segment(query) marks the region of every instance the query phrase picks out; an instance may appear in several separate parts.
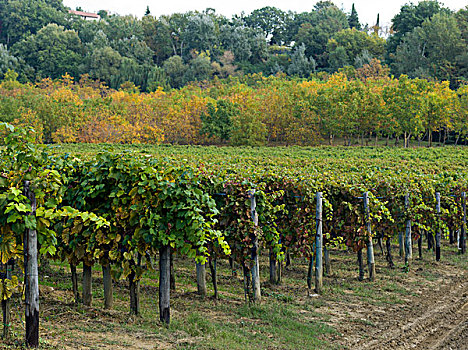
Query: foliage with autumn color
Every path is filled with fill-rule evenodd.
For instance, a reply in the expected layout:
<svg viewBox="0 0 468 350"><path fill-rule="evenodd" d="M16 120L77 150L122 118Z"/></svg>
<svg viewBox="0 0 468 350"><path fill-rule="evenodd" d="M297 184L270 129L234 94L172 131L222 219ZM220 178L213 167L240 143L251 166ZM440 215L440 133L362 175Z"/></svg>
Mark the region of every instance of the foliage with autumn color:
<svg viewBox="0 0 468 350"><path fill-rule="evenodd" d="M402 139L405 146L410 145L410 140L428 141L431 146L434 141L458 143L467 139L468 88L464 84L457 90L450 89L449 83L407 78L404 74L398 79L388 77L388 72L376 59L359 69L339 72L331 75L319 73L309 79L292 79L282 75L267 77L257 74L191 84L179 89L166 90L159 88L149 93L141 93L131 82L124 83L119 90L112 89L83 75L78 82L68 75L57 80L45 79L35 84L22 84L17 82L14 72L8 72L0 86L0 120L22 126L31 125L37 132L37 141L48 143L115 143L253 145L314 145L328 141L331 145L341 140L347 145L377 143L379 139L396 140Z"/></svg>

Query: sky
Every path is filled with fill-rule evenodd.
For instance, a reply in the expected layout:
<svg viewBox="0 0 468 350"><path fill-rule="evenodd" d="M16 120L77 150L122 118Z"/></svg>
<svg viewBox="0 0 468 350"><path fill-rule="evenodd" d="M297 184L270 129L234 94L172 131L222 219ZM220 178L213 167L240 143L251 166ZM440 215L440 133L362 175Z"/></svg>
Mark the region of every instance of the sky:
<svg viewBox="0 0 468 350"><path fill-rule="evenodd" d="M73 9L79 6L85 11L96 12L102 9L122 15L131 14L140 17L144 14L148 5L152 15L157 17L162 15L193 10L203 11L207 8L214 8L217 13L230 17L235 14L239 14L243 11L247 14L254 10L267 6L271 6L279 8L285 11L291 10L297 12L311 11L316 1L292 0L237 0L233 1L205 0L172 0L166 1L144 0L64 0L64 4ZM333 2L347 13L351 11L352 4L354 3L361 23L364 24L374 25L378 14L380 14L380 25L389 25L393 16L399 12L401 6L411 1L408 0L336 0ZM446 0L440 2L455 11L468 5L466 0ZM416 0L413 3L419 2Z"/></svg>

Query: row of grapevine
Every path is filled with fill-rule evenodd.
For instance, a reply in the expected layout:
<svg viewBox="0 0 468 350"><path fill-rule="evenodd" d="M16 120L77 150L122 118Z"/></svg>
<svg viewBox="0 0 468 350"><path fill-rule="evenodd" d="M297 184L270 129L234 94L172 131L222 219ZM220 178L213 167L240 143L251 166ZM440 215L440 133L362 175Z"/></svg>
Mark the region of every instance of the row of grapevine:
<svg viewBox="0 0 468 350"><path fill-rule="evenodd" d="M428 169L412 169L409 164L393 170L383 162L377 166L359 166L327 160L329 164L308 161L303 157L280 161L258 158L231 159L221 155L197 156L197 149L191 155L156 155L143 152L109 150L94 154L66 153L33 144L32 130L17 129L2 123L7 134L0 158L4 171L0 179L0 219L2 223L2 237L0 242L1 264L7 264L15 260L21 271L25 265L22 253L25 248L25 230L37 232L40 258L69 262L71 269L75 300L91 306L92 298L91 268L95 263L103 266L105 307L112 308L112 280L128 279L129 285L130 313L139 314L139 283L145 271L154 269L154 260L159 259L159 296L160 318L163 323L170 323L171 256L175 254L193 259L197 264L200 292L205 293L203 284L205 263L209 264L216 292L216 259L228 258L243 269L246 300L261 301L258 255L264 249L270 253L270 283L280 283L283 262L286 256L301 256L310 260L308 282L310 289L314 258L319 255L320 244L316 245L316 232L319 227L323 232L323 247L344 246L358 253L361 279L364 273L362 250L367 247L370 277L375 278L373 266L373 236L388 242L411 221L413 239L425 234L437 238L460 229L464 233L467 224L463 221L464 201L462 194L467 188L462 159L449 169L436 173ZM1 299L7 301L19 285L17 269L15 275L1 277ZM83 263L83 296L79 296L76 266ZM316 220L317 192L322 193L323 215ZM23 194L26 180L36 199L35 211L29 196ZM28 345L37 345L37 340L28 340ZM322 265L317 258L317 272ZM436 192L444 194L437 200Z"/></svg>

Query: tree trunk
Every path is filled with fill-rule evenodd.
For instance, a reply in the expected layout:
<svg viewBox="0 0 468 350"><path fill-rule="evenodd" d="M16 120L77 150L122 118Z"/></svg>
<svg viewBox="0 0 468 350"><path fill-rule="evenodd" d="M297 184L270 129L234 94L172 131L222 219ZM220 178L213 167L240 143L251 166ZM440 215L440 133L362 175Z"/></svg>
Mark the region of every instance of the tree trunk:
<svg viewBox="0 0 468 350"><path fill-rule="evenodd" d="M393 268L394 266L393 259L391 251L391 240L389 237L386 242L387 255L386 258L390 268Z"/></svg>
<svg viewBox="0 0 468 350"><path fill-rule="evenodd" d="M176 284L174 268L173 257L173 251L171 248L170 257L170 289L171 291L175 291L176 289Z"/></svg>
<svg viewBox="0 0 468 350"><path fill-rule="evenodd" d="M328 277L329 276L332 274L330 256L330 252L329 250L325 245L324 250L324 257L325 273Z"/></svg>
<svg viewBox="0 0 468 350"><path fill-rule="evenodd" d="M278 261L277 264L278 264L277 269L277 283L280 284L281 284L282 280L283 270L283 265L282 261Z"/></svg>
<svg viewBox="0 0 468 350"><path fill-rule="evenodd" d="M70 264L71 273L72 285L73 293L75 302L77 305L80 301L79 293L78 288L78 280L76 268L76 265L72 264Z"/></svg>
<svg viewBox="0 0 468 350"><path fill-rule="evenodd" d="M380 235L379 233L378 240L378 245L380 249L383 257L384 253L383 244L383 233L381 233Z"/></svg>
<svg viewBox="0 0 468 350"><path fill-rule="evenodd" d="M159 249L160 259L159 269L160 271L159 296L159 301L160 321L163 323L168 325L170 322L170 246L166 245Z"/></svg>
<svg viewBox="0 0 468 350"><path fill-rule="evenodd" d="M273 248L270 248L269 254L270 272L270 284L276 284L278 283L277 268L277 264L276 255L273 250Z"/></svg>
<svg viewBox="0 0 468 350"><path fill-rule="evenodd" d="M11 318L10 310L11 308L11 303L10 299L6 299L8 300L1 300L3 319L3 335L2 337L4 341L9 340L10 336Z"/></svg>
<svg viewBox="0 0 468 350"><path fill-rule="evenodd" d="M307 279L307 285L309 290L309 294L312 287L312 277L314 270L314 258L315 257L311 256L309 258L309 263Z"/></svg>
<svg viewBox="0 0 468 350"><path fill-rule="evenodd" d="M234 277L237 276L237 272L235 268L235 263L233 258L231 257L229 257L229 262L232 273L233 278Z"/></svg>
<svg viewBox="0 0 468 350"><path fill-rule="evenodd" d="M113 286L110 265L103 265L102 268L103 277L104 299L104 308L107 309L112 309L113 305Z"/></svg>
<svg viewBox="0 0 468 350"><path fill-rule="evenodd" d="M217 276L217 260L216 256L209 258L209 265L211 273L213 286L214 290L214 298L217 299L218 299L218 295Z"/></svg>
<svg viewBox="0 0 468 350"><path fill-rule="evenodd" d="M403 237L403 233L400 231L398 238L399 248L399 256L402 257L404 256L404 246Z"/></svg>
<svg viewBox="0 0 468 350"><path fill-rule="evenodd" d="M205 264L201 264L197 263L196 266L197 287L198 294L204 299L207 293L206 278L206 269Z"/></svg>
<svg viewBox="0 0 468 350"><path fill-rule="evenodd" d="M286 252L286 264L285 266L286 268L290 266L291 265L291 261L289 252L290 251Z"/></svg>
<svg viewBox="0 0 468 350"><path fill-rule="evenodd" d="M243 262L243 275L244 291L245 301L247 302L252 300L250 285L250 271L245 264L245 262Z"/></svg>
<svg viewBox="0 0 468 350"><path fill-rule="evenodd" d="M421 231L418 239L418 245L419 259L422 260L422 233Z"/></svg>
<svg viewBox="0 0 468 350"><path fill-rule="evenodd" d="M429 143L429 147L432 147L432 131L430 130L428 130L428 137Z"/></svg>
<svg viewBox="0 0 468 350"><path fill-rule="evenodd" d="M432 233L430 232L426 232L427 238L427 242L428 246L427 249L430 250L434 249L434 238Z"/></svg>
<svg viewBox="0 0 468 350"><path fill-rule="evenodd" d="M140 279L136 280L136 274L133 270L128 277L129 282L130 302L130 314L137 316L140 314Z"/></svg>
<svg viewBox="0 0 468 350"><path fill-rule="evenodd" d="M9 340L10 336L11 318L11 302L10 298L6 300L2 300L1 305L2 305L3 323L3 339L5 340ZM11 279L12 277L12 264L8 263L6 265L6 279Z"/></svg>
<svg viewBox="0 0 468 350"><path fill-rule="evenodd" d="M87 265L88 264L83 263L83 304L87 306L91 306L92 302L92 267Z"/></svg>
<svg viewBox="0 0 468 350"><path fill-rule="evenodd" d="M364 278L364 267L363 260L362 249L359 249L357 253L358 262L359 268L359 278L358 276L359 281L362 281Z"/></svg>

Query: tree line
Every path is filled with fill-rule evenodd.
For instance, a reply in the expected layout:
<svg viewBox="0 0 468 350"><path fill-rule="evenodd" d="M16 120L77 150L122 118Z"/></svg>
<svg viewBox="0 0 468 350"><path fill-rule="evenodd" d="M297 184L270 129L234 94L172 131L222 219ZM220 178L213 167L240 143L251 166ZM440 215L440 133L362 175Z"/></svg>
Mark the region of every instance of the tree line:
<svg viewBox="0 0 468 350"><path fill-rule="evenodd" d="M447 81L441 82L409 77L391 78L377 59L359 69L331 74L316 73L309 79L291 78L284 75L268 76L254 74L189 84L181 88L165 91L161 88L149 93L140 92L134 84L127 82L117 91L84 75L77 82L68 74L57 80L46 78L34 84L17 82L18 74L10 70L0 85L0 120L19 126L32 126L37 132L37 141L48 143L119 143L249 145L315 145L321 143L352 145L400 144L406 147L427 141L430 147L434 142L457 144L466 143L468 131L468 84L452 90Z"/></svg>
<svg viewBox="0 0 468 350"><path fill-rule="evenodd" d="M0 73L4 75L9 68L18 72L20 82L34 82L46 78L58 79L67 73L77 80L83 73L117 90L123 83L131 82L145 92L156 91L159 86L165 89L182 87L190 82L260 73L266 76L278 74L306 78L317 72L333 73L340 70L359 69L376 58L389 68L389 73L398 77L403 74L416 78L449 81L452 88L456 88L468 78L468 7L454 12L435 1L423 1L416 5L410 3L403 6L393 20L389 32L383 31L376 13L376 22L369 25L361 24L355 6L348 14L329 1L318 1L309 12L298 13L290 11L286 12L274 7L266 7L228 18L211 9L153 17L149 8L143 17L112 15L103 10L99 11L100 21L86 21L70 13L60 0L0 0Z"/></svg>

